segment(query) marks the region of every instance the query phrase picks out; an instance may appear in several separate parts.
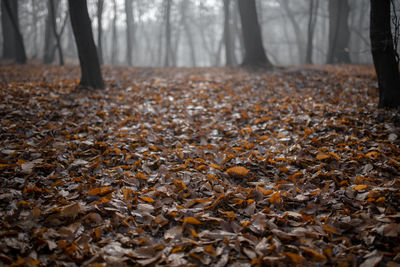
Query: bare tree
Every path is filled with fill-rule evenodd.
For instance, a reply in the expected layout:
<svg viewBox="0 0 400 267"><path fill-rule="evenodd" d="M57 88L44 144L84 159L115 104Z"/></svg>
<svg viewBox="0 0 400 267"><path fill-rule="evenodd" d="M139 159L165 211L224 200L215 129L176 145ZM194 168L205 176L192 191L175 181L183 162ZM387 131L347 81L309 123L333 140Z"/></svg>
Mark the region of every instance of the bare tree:
<svg viewBox="0 0 400 267"><path fill-rule="evenodd" d="M395 108L400 106L400 80L398 63L396 60L396 56L393 43L393 39L391 31L391 17L390 10L391 0L371 0L370 23L370 35L373 60L378 79L379 93L379 103L378 107L383 108Z"/></svg>
<svg viewBox="0 0 400 267"><path fill-rule="evenodd" d="M25 64L27 60L23 39L19 28L18 9L18 1L2 0L1 5L2 14L3 46L3 58L10 59L15 59L17 63L21 64Z"/></svg>
<svg viewBox="0 0 400 267"><path fill-rule="evenodd" d="M101 72L96 48L93 37L90 18L88 12L86 0L68 0L71 23L77 46L81 70L81 76L80 85L87 87L102 89L104 88L104 83Z"/></svg>
<svg viewBox="0 0 400 267"><path fill-rule="evenodd" d="M234 52L234 46L231 21L231 0L225 0L223 1L224 5L224 37L225 51L226 65L230 66L235 65L236 65L236 60Z"/></svg>
<svg viewBox="0 0 400 267"><path fill-rule="evenodd" d="M133 0L125 0L126 23L126 30L127 50L127 62L130 67L132 64L132 54L134 35L134 26L133 7Z"/></svg>
<svg viewBox="0 0 400 267"><path fill-rule="evenodd" d="M170 66L171 61L170 63L171 47L171 17L171 10L172 0L165 0L165 46L166 50L165 57L164 66Z"/></svg>
<svg viewBox="0 0 400 267"><path fill-rule="evenodd" d="M50 12L51 22L53 26L51 27L53 31L54 36L56 40L56 46L58 51L59 59L59 63L60 65L64 65L64 59L61 44L60 39L60 35L57 31L56 16L55 8L53 0L49 0L49 6L51 11Z"/></svg>
<svg viewBox="0 0 400 267"><path fill-rule="evenodd" d="M242 30L244 42L245 50L245 54L244 59L242 65L247 66L263 66L268 67L272 66L272 65L266 55L265 52L262 40L260 26L258 20L255 0L239 0L239 8L242 25Z"/></svg>
<svg viewBox="0 0 400 267"><path fill-rule="evenodd" d="M118 41L117 36L117 15L118 17L117 9L117 5L116 0L113 0L113 15L112 26L111 49L111 64L114 65L116 64L117 56L117 47Z"/></svg>
<svg viewBox="0 0 400 267"><path fill-rule="evenodd" d="M308 30L307 39L307 45L305 63L308 64L312 64L313 41L314 37L314 32L317 19L318 3L320 2L317 0L309 0L309 10L308 25L307 32Z"/></svg>
<svg viewBox="0 0 400 267"><path fill-rule="evenodd" d="M184 30L188 43L190 51L190 55L191 63L192 67L196 66L196 54L193 36L192 33L187 17L188 9L189 11L188 6L191 2L190 0L183 0L185 1L181 1L181 20Z"/></svg>
<svg viewBox="0 0 400 267"><path fill-rule="evenodd" d="M337 63L350 63L349 48L350 32L348 23L348 19L350 10L348 0L329 0L329 43L327 61L328 64Z"/></svg>
<svg viewBox="0 0 400 267"><path fill-rule="evenodd" d="M100 64L103 64L103 57L102 38L103 32L102 19L104 3L104 0L98 0L97 3L97 22L98 26L97 31L97 51L99 59Z"/></svg>

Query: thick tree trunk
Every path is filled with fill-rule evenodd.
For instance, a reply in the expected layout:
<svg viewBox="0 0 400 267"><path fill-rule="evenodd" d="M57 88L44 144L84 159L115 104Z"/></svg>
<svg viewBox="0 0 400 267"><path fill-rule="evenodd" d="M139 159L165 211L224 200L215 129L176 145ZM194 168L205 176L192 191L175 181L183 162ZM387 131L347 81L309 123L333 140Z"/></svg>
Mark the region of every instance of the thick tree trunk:
<svg viewBox="0 0 400 267"><path fill-rule="evenodd" d="M370 27L370 34L372 54L375 68L377 74L379 90L379 103L378 107L383 108L395 108L400 106L400 80L398 64L396 61L391 28L390 0L371 0Z"/></svg>
<svg viewBox="0 0 400 267"><path fill-rule="evenodd" d="M50 12L52 27L53 33L56 40L56 46L58 51L59 59L59 63L60 65L64 65L64 59L61 44L60 40L60 36L57 31L56 18L55 6L53 0L49 0L49 5L51 12Z"/></svg>
<svg viewBox="0 0 400 267"><path fill-rule="evenodd" d="M93 37L90 18L88 12L86 0L68 0L72 28L73 30L77 46L81 69L81 78L80 85L87 87L102 89L104 88L104 83L101 72L96 48Z"/></svg>
<svg viewBox="0 0 400 267"><path fill-rule="evenodd" d="M19 27L18 8L18 2L16 1L6 0L2 0L2 6L4 3L4 9L2 10L5 10L3 17L4 17L10 21L14 39L13 42L16 41L14 44L16 46L15 49L15 54L13 55L17 63L22 64L26 64L27 59L23 40ZM4 36L3 42L7 42L8 36Z"/></svg>
<svg viewBox="0 0 400 267"><path fill-rule="evenodd" d="M343 63L350 63L349 48L350 33L349 29L348 20L350 8L349 7L348 0L329 0L329 43L327 61L328 64Z"/></svg>
<svg viewBox="0 0 400 267"><path fill-rule="evenodd" d="M263 66L268 67L272 66L272 65L266 56L262 41L260 26L258 20L256 8L255 0L239 0L239 8L242 25L242 30L244 42L245 50L245 55L243 60L242 65L247 66Z"/></svg>
<svg viewBox="0 0 400 267"><path fill-rule="evenodd" d="M311 0L309 0L309 9L308 28L307 45L305 63L308 64L312 64L313 45L314 33L317 17L318 5L319 1Z"/></svg>
<svg viewBox="0 0 400 267"><path fill-rule="evenodd" d="M133 7L133 0L125 0L126 21L126 30L127 50L127 63L130 67L132 64L132 51L133 47L134 31L134 26Z"/></svg>
<svg viewBox="0 0 400 267"><path fill-rule="evenodd" d="M231 0L225 0L223 1L224 5L224 37L225 51L226 65L229 66L236 65L236 60L234 52L234 48L233 43L234 45L233 39L231 23L231 5L230 7Z"/></svg>
<svg viewBox="0 0 400 267"><path fill-rule="evenodd" d="M196 56L194 42L191 30L187 20L188 4L190 4L190 1L186 0L181 2L181 19L184 29L185 33L188 43L190 51L190 54L191 66L194 67L196 66Z"/></svg>
<svg viewBox="0 0 400 267"><path fill-rule="evenodd" d="M97 51L99 59L99 63L102 64L103 64L103 58L102 37L103 33L102 18L103 12L104 0L98 0L97 5L97 22L98 26L97 31Z"/></svg>
<svg viewBox="0 0 400 267"><path fill-rule="evenodd" d="M165 46L166 50L165 57L164 66L166 67L170 66L171 38L171 25L170 21L171 5L172 0L165 0L165 9L166 7L165 14L165 42L166 42Z"/></svg>
<svg viewBox="0 0 400 267"><path fill-rule="evenodd" d="M2 0L1 3L1 15L3 39L3 53L2 57L5 59L15 59L17 51L16 50L17 42L17 38L14 30L12 24L11 19L7 11L6 10L5 4L6 0ZM11 1L11 5L10 6L13 14L17 14L17 1Z"/></svg>

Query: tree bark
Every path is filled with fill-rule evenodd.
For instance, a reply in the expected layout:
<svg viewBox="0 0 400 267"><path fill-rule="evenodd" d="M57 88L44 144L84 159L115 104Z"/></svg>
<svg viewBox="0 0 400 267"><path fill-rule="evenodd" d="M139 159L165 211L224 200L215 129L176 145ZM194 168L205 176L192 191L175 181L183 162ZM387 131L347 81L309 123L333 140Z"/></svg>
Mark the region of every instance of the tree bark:
<svg viewBox="0 0 400 267"><path fill-rule="evenodd" d="M127 49L127 63L130 67L132 64L132 51L133 47L134 31L134 26L133 7L133 0L125 0L126 23L126 29Z"/></svg>
<svg viewBox="0 0 400 267"><path fill-rule="evenodd" d="M371 47L375 70L377 74L379 90L379 101L378 108L396 108L400 106L400 80L398 64L396 60L391 29L391 17L390 10L391 0L370 0L371 5L370 18L370 31Z"/></svg>
<svg viewBox="0 0 400 267"><path fill-rule="evenodd" d="M193 38L191 30L187 20L188 4L191 2L187 0L185 0L181 2L181 19L184 29L185 33L188 43L190 51L190 54L191 66L194 67L196 66L196 58L195 47Z"/></svg>
<svg viewBox="0 0 400 267"><path fill-rule="evenodd" d="M101 64L103 64L103 56L102 37L103 33L102 20L103 10L104 4L104 0L98 0L97 5L97 22L98 26L97 31L97 51L100 65Z"/></svg>
<svg viewBox="0 0 400 267"><path fill-rule="evenodd" d="M51 10L50 14L51 18L52 26L53 33L56 40L56 46L58 51L59 59L59 63L60 65L64 65L64 59L61 44L60 40L60 36L57 31L56 19L56 15L55 8L53 0L49 0L49 6Z"/></svg>
<svg viewBox="0 0 400 267"><path fill-rule="evenodd" d="M317 17L318 5L319 1L311 0L309 0L309 9L308 28L307 45L305 63L308 64L312 64L313 45L314 33Z"/></svg>
<svg viewBox="0 0 400 267"><path fill-rule="evenodd" d="M113 15L112 28L111 51L111 64L114 65L116 64L117 58L117 46L118 42L117 37L117 23L116 25L117 19L117 5L116 0L113 0L113 10L114 14Z"/></svg>
<svg viewBox="0 0 400 267"><path fill-rule="evenodd" d="M166 7L165 14L165 45L166 49L164 65L166 67L170 66L171 38L171 25L170 21L171 5L172 0L165 0L165 9Z"/></svg>
<svg viewBox="0 0 400 267"><path fill-rule="evenodd" d="M80 86L102 89L104 88L104 83L101 72L96 48L93 37L90 18L88 12L86 0L68 0L71 23L77 46L81 69L81 75Z"/></svg>
<svg viewBox="0 0 400 267"><path fill-rule="evenodd" d="M328 64L343 63L350 63L349 48L350 32L348 23L349 11L350 11L349 7L348 0L329 0L329 43L327 61Z"/></svg>
<svg viewBox="0 0 400 267"><path fill-rule="evenodd" d="M7 24L2 26L7 27L11 26L11 30L6 30L5 33L3 28L3 43L9 43L4 45L3 56L5 58L11 58L15 59L17 63L22 64L26 64L27 59L23 39L19 28L18 9L18 1L2 0L2 16ZM9 45L14 45L15 48L10 49ZM7 42L10 37L10 43ZM7 35L10 34L10 36Z"/></svg>
<svg viewBox="0 0 400 267"><path fill-rule="evenodd" d="M52 22L52 16L51 12L53 12L57 13L60 1L56 1L53 10L50 5L50 1L48 1L47 4L47 8L48 12L45 23L44 42L43 63L45 64L49 64L53 62L55 57L56 47L56 42L53 28L54 24Z"/></svg>
<svg viewBox="0 0 400 267"><path fill-rule="evenodd" d="M226 65L229 66L236 65L236 60L234 52L233 39L231 23L231 0L225 0L223 1L224 5L224 37L225 51Z"/></svg>
<svg viewBox="0 0 400 267"><path fill-rule="evenodd" d="M242 25L242 31L244 42L245 50L245 54L244 59L242 63L243 66L258 66L271 67L272 65L266 56L262 41L260 25L259 25L256 8L255 0L239 0L239 8Z"/></svg>

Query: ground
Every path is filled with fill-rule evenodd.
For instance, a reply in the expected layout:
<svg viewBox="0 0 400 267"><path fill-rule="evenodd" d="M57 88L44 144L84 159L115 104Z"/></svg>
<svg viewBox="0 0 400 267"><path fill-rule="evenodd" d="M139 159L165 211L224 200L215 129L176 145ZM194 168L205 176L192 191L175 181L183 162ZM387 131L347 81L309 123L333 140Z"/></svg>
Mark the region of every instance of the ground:
<svg viewBox="0 0 400 267"><path fill-rule="evenodd" d="M321 66L276 68L269 70L251 70L239 68L147 68L103 67L106 90L85 89L78 86L79 68L35 65L19 66L2 64L0 68L0 224L0 265L122 266L127 265L209 265L216 266L285 265L400 266L400 116L398 111L377 110L376 76L371 66Z"/></svg>

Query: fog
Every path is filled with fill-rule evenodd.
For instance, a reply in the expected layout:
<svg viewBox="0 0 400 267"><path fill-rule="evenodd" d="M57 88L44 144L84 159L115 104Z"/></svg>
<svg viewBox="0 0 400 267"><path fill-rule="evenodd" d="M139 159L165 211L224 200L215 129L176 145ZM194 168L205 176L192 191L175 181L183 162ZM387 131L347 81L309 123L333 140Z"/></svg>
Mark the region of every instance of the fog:
<svg viewBox="0 0 400 267"><path fill-rule="evenodd" d="M164 66L191 67L225 66L227 62L224 40L224 0L105 0L102 11L101 42L102 65L125 65L159 67ZM334 11L327 0L256 0L258 19L261 29L263 45L267 56L273 65L292 65L338 63L354 63L358 64L371 63L369 36L369 0L348 1L348 13L346 18L332 18ZM54 36L46 36L46 21L49 16L48 0L19 0L18 14L20 27L29 61L58 64L60 59L56 50ZM68 16L67 1L56 1L56 27L60 37L65 64L74 64L78 62L75 42ZM239 65L243 59L244 52L241 21L237 1L228 0L230 16L228 21L233 52L231 56L233 61L232 65ZM329 54L335 49L332 45L332 31L336 31L336 38L340 41L343 27L348 28L348 37L344 48L351 61L342 62L339 58L335 59ZM95 42L99 47L98 0L87 0ZM128 58L126 2L132 2L132 22L129 30L131 34L131 63ZM167 8L170 4L169 27L167 25ZM337 27L331 26L334 19ZM4 45L0 48L3 56ZM1 34L1 44L5 37ZM167 44L170 37L170 50ZM44 60L46 53L49 53L48 58ZM348 25L339 25L343 22Z"/></svg>

